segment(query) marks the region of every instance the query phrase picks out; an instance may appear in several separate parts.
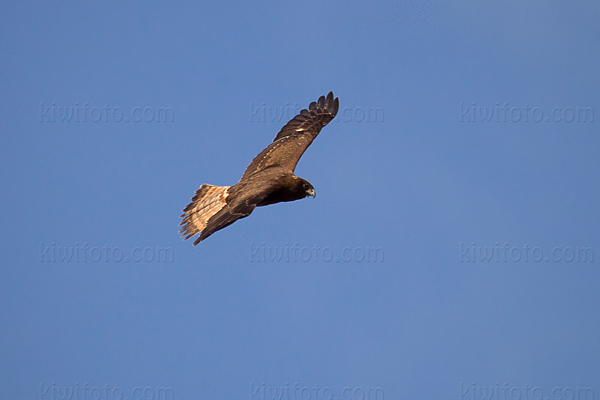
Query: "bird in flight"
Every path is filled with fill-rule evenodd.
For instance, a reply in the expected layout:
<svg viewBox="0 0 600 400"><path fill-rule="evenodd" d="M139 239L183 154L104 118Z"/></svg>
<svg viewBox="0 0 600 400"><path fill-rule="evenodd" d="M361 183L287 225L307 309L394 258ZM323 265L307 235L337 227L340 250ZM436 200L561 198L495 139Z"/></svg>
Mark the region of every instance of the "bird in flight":
<svg viewBox="0 0 600 400"><path fill-rule="evenodd" d="M339 99L330 92L327 96L321 96L317 102L312 102L308 109L303 109L280 130L273 142L254 158L238 183L232 186L215 186L203 183L197 191L183 211L180 232L185 241L199 233L193 244L196 245L214 233L251 214L255 207L297 200L316 195L313 187L308 181L294 175L294 170L301 156L320 132L337 114L339 107Z"/></svg>

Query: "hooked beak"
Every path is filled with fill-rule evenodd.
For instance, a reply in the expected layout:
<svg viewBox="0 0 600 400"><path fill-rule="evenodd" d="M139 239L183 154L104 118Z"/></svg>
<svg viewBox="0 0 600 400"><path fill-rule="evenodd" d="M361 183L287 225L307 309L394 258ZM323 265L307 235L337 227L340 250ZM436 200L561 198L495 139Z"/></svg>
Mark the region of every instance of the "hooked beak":
<svg viewBox="0 0 600 400"><path fill-rule="evenodd" d="M316 194L314 188L309 188L307 191L307 195L312 196L314 199L316 196Z"/></svg>

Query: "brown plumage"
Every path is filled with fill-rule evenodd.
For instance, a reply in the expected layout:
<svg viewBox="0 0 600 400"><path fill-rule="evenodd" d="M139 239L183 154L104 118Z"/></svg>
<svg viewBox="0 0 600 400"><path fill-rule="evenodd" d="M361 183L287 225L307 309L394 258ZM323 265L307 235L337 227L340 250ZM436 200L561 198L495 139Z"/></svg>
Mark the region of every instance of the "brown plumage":
<svg viewBox="0 0 600 400"><path fill-rule="evenodd" d="M254 158L237 184L232 186L216 186L204 184L197 190L190 204L183 210L180 233L185 240L199 233L200 234L193 244L197 244L215 232L226 227L239 219L247 217L255 207L296 200L315 195L314 189L309 182L294 175L294 170L301 156L323 128L337 115L340 101L331 92L326 96L321 96L317 102L312 102L308 110L304 109L281 129L272 143Z"/></svg>

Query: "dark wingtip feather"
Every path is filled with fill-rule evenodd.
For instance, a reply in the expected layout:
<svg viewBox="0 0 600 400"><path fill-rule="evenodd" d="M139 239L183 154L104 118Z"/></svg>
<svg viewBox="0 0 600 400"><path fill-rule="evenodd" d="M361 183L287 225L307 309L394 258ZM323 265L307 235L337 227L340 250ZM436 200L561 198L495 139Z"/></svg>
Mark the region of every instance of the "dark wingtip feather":
<svg viewBox="0 0 600 400"><path fill-rule="evenodd" d="M325 106L325 96L321 96L318 100L318 104L319 108L323 110L323 109L327 108Z"/></svg>
<svg viewBox="0 0 600 400"><path fill-rule="evenodd" d="M339 109L339 98L336 97L334 101L333 106L332 114L334 117L336 116Z"/></svg>
<svg viewBox="0 0 600 400"><path fill-rule="evenodd" d="M337 115L339 108L339 99L330 91L327 95L323 95L315 102L311 102L308 109L303 109L292 119L285 125L281 129L273 141L276 141L284 137L294 134L300 130L312 128L315 135Z"/></svg>
<svg viewBox="0 0 600 400"><path fill-rule="evenodd" d="M332 91L330 91L327 95L324 108L325 109L334 117L336 116L339 109L339 98L335 97Z"/></svg>

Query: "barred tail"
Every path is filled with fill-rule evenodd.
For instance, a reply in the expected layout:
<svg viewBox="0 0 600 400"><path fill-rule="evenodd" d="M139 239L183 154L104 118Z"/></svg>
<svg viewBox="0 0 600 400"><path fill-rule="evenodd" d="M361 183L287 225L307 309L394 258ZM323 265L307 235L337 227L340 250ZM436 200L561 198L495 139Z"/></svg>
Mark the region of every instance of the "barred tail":
<svg viewBox="0 0 600 400"><path fill-rule="evenodd" d="M205 229L209 219L226 205L226 200L230 186L216 186L204 184L195 192L195 196L191 198L192 202L184 208L183 213L180 217L184 218L179 225L183 227L178 231L185 240L199 233ZM200 241L198 240L193 244L195 245Z"/></svg>

